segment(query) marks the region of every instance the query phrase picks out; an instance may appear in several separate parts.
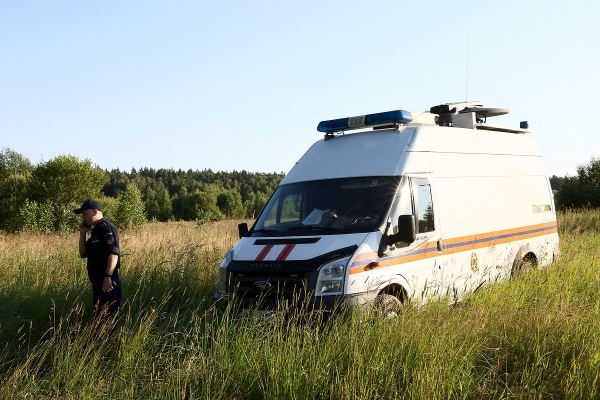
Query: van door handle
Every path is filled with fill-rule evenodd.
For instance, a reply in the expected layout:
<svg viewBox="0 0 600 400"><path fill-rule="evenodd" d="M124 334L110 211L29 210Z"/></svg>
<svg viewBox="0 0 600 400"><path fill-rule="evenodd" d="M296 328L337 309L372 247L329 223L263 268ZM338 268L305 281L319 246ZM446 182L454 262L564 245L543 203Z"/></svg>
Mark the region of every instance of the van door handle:
<svg viewBox="0 0 600 400"><path fill-rule="evenodd" d="M445 248L445 244L444 246L443 239L442 241L441 239L437 241L437 248L438 252L442 252Z"/></svg>

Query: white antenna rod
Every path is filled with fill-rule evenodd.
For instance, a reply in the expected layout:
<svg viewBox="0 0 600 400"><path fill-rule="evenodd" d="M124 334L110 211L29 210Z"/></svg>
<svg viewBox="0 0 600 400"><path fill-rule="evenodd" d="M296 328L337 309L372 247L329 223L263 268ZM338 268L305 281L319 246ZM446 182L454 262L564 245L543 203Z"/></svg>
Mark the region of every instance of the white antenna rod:
<svg viewBox="0 0 600 400"><path fill-rule="evenodd" d="M468 100L468 96L469 74L469 64L470 42L470 16L468 10L467 12L467 18L466 25L467 29L466 36L467 47L466 52L466 71L465 92L465 102L469 101Z"/></svg>

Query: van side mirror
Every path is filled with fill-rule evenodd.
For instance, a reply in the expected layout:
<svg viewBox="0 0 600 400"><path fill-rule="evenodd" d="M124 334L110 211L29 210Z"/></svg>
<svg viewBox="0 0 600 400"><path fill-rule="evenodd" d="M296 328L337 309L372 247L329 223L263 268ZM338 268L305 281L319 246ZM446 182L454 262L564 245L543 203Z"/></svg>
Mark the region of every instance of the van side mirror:
<svg viewBox="0 0 600 400"><path fill-rule="evenodd" d="M248 233L249 231L247 223L240 223L239 225L238 223L238 228L239 238L245 237Z"/></svg>
<svg viewBox="0 0 600 400"><path fill-rule="evenodd" d="M403 242L409 244L413 243L416 239L416 228L415 219L414 215L401 215L398 219L398 233L394 236L396 236L396 242Z"/></svg>
<svg viewBox="0 0 600 400"><path fill-rule="evenodd" d="M387 246L400 242L403 242L409 244L413 243L416 239L416 232L415 217L412 215L400 215L398 221L398 233L390 235L383 235L378 249L378 256L381 257L383 256Z"/></svg>

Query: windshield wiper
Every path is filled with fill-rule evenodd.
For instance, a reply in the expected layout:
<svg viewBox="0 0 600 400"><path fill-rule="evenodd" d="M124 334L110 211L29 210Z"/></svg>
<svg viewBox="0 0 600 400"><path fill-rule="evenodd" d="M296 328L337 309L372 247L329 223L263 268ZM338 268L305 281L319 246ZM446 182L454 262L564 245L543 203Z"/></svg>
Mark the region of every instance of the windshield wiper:
<svg viewBox="0 0 600 400"><path fill-rule="evenodd" d="M307 225L305 226L299 226L288 228L288 231L330 231L335 232L346 233L350 231L348 229L333 227L326 227L318 225Z"/></svg>
<svg viewBox="0 0 600 400"><path fill-rule="evenodd" d="M260 229L256 229L251 232L254 233L259 233L272 234L281 235L285 232L283 231L274 229L270 229L262 228Z"/></svg>

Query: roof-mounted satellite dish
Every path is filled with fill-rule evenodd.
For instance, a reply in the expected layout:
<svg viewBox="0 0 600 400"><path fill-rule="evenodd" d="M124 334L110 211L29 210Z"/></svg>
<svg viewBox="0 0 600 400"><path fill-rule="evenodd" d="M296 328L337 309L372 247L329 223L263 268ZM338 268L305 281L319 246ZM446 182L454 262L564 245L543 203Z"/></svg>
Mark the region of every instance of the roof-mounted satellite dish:
<svg viewBox="0 0 600 400"><path fill-rule="evenodd" d="M475 121L478 125L486 122L488 118L504 115L509 113L509 110L505 108L501 108L483 107L483 103L478 101L472 101L470 102L462 102L441 104L430 108L430 113L437 114L436 120L435 121L437 125L444 126L455 126L455 120L462 120L461 115L459 118L458 114L464 114L475 113Z"/></svg>
<svg viewBox="0 0 600 400"><path fill-rule="evenodd" d="M505 108L478 107L468 107L470 108L465 108L458 113L468 113L475 112L477 118L486 118L509 114L509 110Z"/></svg>

